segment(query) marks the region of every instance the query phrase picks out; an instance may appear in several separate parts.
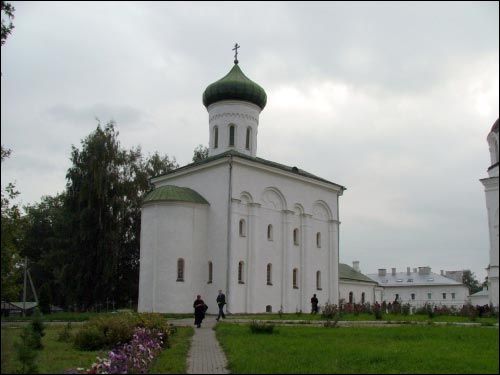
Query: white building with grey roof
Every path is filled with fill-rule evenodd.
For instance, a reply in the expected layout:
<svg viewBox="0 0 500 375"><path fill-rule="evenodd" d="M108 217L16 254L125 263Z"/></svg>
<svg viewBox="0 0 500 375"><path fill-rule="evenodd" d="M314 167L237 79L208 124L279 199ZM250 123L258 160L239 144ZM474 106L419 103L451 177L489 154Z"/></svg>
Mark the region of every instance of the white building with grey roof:
<svg viewBox="0 0 500 375"><path fill-rule="evenodd" d="M420 307L426 304L431 304L437 306L451 306L460 307L468 302L468 298L469 292L467 287L461 283L442 275L431 272L431 268L427 266L410 269L408 266L406 272L397 272L396 268L392 268L389 274L386 269L379 269L377 274L367 274L367 276L383 287L382 300L388 303L396 301L403 303L408 303L414 307Z"/></svg>

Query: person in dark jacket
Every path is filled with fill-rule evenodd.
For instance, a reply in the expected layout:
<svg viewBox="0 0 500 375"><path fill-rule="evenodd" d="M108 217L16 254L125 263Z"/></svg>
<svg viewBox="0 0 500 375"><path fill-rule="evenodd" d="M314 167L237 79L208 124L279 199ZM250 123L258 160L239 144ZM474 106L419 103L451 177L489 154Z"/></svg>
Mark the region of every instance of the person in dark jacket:
<svg viewBox="0 0 500 375"><path fill-rule="evenodd" d="M195 300L193 304L194 310L195 320L194 324L199 328L200 328L202 321L205 317L205 313L208 307L201 298L201 296L197 294L197 299Z"/></svg>
<svg viewBox="0 0 500 375"><path fill-rule="evenodd" d="M315 293L311 299L312 310L311 313L314 314L318 313L318 302L319 302L316 296L316 294Z"/></svg>
<svg viewBox="0 0 500 375"><path fill-rule="evenodd" d="M223 311L223 308L226 303L225 299L225 295L222 292L222 290L219 290L219 293L216 300L219 308L219 313L217 318L216 319L218 322L220 318L221 317L225 319L225 315Z"/></svg>

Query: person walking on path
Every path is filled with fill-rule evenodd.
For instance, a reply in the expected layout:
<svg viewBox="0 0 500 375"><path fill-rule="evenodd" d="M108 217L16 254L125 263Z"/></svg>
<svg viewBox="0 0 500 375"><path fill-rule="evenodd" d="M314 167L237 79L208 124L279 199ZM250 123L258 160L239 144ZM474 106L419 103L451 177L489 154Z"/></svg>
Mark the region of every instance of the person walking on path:
<svg viewBox="0 0 500 375"><path fill-rule="evenodd" d="M205 315L205 313L208 307L201 298L201 296L197 294L197 299L195 300L193 304L194 310L195 320L194 324L199 328L201 327L202 320L204 319Z"/></svg>
<svg viewBox="0 0 500 375"><path fill-rule="evenodd" d="M225 319L225 315L223 311L223 308L226 303L225 299L225 295L222 292L222 290L219 290L219 293L216 300L219 308L219 313L217 318L216 319L218 322L221 317Z"/></svg>
<svg viewBox="0 0 500 375"><path fill-rule="evenodd" d="M318 304L319 302L316 296L316 294L315 293L311 299L311 301L312 309L311 314L315 314L318 313Z"/></svg>

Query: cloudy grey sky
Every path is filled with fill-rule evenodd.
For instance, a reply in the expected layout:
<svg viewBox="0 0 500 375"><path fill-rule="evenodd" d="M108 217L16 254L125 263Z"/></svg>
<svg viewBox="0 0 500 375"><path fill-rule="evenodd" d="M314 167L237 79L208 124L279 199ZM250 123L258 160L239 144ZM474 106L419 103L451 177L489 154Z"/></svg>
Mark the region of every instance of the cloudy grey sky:
<svg viewBox="0 0 500 375"><path fill-rule="evenodd" d="M190 162L195 146L208 143L208 116L200 98L205 87L231 70L233 57L231 49L236 41L240 44L240 68L267 91L268 103L260 118L258 156L298 167L349 188L341 198L341 261L347 263L360 259L362 272L376 272L376 268L431 266L434 271L469 268L483 280L488 262L488 234L484 192L479 179L487 176L489 157L486 137L499 112L499 2L421 3L333 3L267 2L263 3L59 2L11 2L16 7L13 33L2 48L1 67L1 143L14 150L11 158L2 164L2 186L14 180L21 193L20 203L30 203L63 190L71 147L96 128L96 116L104 123L114 118L124 147L140 145L145 154L158 151L175 157L181 166Z"/></svg>

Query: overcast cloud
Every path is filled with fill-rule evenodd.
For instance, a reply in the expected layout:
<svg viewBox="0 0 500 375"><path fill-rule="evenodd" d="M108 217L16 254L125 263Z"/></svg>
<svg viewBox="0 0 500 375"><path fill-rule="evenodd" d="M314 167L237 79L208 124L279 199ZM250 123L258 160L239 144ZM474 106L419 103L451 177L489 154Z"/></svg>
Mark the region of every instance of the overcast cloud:
<svg viewBox="0 0 500 375"><path fill-rule="evenodd" d="M470 268L483 281L488 263L488 227L482 179L490 163L486 137L499 112L499 2L421 3L278 3L40 2L11 2L16 7L13 33L2 48L1 67L1 143L14 151L2 167L2 185L15 180L22 204L37 202L43 196L63 192L71 147L96 128L96 117L104 123L114 118L124 147L141 146L145 154L158 151L175 157L181 165L190 163L195 146L208 143L208 115L200 99L206 86L225 75L232 66L232 47L236 41L241 45L239 57L241 69L268 92L268 104L260 116L258 156L297 167L348 187L340 201L341 238L340 260L346 264L358 259L363 273L376 272L376 268L431 266L434 271Z"/></svg>

